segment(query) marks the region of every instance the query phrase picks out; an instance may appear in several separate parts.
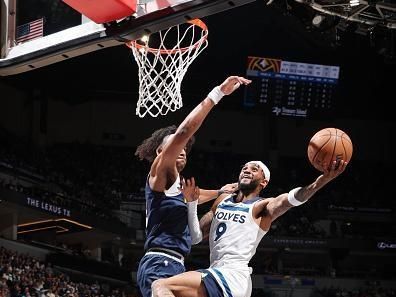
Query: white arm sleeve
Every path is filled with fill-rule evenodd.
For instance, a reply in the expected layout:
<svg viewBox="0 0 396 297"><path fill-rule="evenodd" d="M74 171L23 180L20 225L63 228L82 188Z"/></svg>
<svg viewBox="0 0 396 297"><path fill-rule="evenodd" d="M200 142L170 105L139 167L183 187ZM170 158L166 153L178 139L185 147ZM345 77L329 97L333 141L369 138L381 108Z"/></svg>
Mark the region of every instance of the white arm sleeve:
<svg viewBox="0 0 396 297"><path fill-rule="evenodd" d="M192 244L198 244L202 239L202 232L199 225L199 222L197 214L197 210L198 200L196 200L192 202L187 202L188 212L188 224L192 240Z"/></svg>

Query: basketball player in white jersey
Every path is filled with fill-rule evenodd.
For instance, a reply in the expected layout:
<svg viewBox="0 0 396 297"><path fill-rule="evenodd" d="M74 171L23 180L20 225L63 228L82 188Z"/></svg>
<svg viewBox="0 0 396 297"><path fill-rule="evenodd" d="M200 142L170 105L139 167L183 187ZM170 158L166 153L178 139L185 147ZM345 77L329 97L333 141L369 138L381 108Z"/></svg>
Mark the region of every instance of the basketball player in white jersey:
<svg viewBox="0 0 396 297"><path fill-rule="evenodd" d="M210 226L209 238L210 254L210 268L202 270L186 272L166 279L161 279L154 282L152 287L153 297L160 297L168 296L185 297L249 297L251 293L251 269L248 265L260 241L269 230L272 222L291 208L302 204L309 200L318 190L338 176L345 170L347 163L341 160L339 166L335 162L312 183L307 186L295 188L288 193L284 193L274 198L260 198L259 194L267 185L270 179L270 170L260 161L252 161L245 164L242 169L239 176L239 193L232 195L222 195L215 201L211 210L198 222L196 207L198 191L193 180L187 181L184 194L188 199L189 215L189 226L192 237L193 243L197 243L205 237Z"/></svg>

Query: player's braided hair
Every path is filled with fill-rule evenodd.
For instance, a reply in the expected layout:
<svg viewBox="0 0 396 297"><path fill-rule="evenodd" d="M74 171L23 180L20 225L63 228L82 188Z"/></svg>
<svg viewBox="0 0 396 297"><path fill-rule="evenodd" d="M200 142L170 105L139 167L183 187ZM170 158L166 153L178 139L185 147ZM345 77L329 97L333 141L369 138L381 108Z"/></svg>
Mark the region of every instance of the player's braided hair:
<svg viewBox="0 0 396 297"><path fill-rule="evenodd" d="M143 141L137 148L135 154L141 160L145 159L149 161L149 162L153 162L156 156L156 150L162 143L165 137L175 133L178 128L174 125L156 130L151 136ZM193 135L189 140L186 146L186 153L189 153L195 140Z"/></svg>

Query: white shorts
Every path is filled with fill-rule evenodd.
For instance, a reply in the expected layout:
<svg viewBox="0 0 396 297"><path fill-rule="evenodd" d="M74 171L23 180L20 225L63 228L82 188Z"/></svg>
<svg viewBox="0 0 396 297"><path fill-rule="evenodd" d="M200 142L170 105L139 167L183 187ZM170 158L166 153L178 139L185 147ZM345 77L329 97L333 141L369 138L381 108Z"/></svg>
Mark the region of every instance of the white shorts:
<svg viewBox="0 0 396 297"><path fill-rule="evenodd" d="M208 297L215 297L219 296L230 297L251 297L252 285L249 269L240 270L221 267L222 268L211 268L200 270L202 275L202 279L205 285L207 291ZM213 285L214 281L216 282L217 286Z"/></svg>

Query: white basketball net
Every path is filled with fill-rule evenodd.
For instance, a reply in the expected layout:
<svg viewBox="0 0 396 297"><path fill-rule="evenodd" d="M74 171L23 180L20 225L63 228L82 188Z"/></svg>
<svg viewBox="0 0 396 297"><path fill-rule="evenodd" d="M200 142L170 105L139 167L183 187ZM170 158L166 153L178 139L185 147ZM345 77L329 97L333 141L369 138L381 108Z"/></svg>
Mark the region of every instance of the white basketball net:
<svg viewBox="0 0 396 297"><path fill-rule="evenodd" d="M139 97L136 109L136 114L143 118L147 113L154 117L161 115L165 115L170 111L174 112L183 106L181 91L181 84L189 66L200 53L207 47L208 43L207 39L208 31L206 26L201 20L193 20L185 24L177 25L165 30L152 34L149 38L140 40L131 41L128 45L131 48L139 69ZM149 42L154 39L157 44L155 49Z"/></svg>

